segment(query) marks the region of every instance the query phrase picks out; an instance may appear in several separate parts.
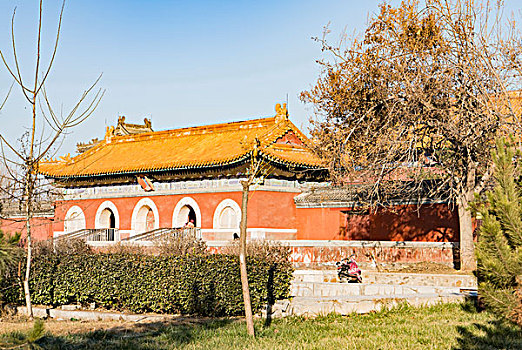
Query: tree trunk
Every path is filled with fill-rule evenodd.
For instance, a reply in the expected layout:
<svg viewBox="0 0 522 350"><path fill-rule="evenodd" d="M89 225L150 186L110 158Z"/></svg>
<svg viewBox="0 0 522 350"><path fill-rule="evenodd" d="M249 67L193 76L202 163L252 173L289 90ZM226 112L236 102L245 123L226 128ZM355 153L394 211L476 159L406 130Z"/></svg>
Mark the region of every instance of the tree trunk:
<svg viewBox="0 0 522 350"><path fill-rule="evenodd" d="M242 194L241 222L240 227L240 250L239 254L241 279L244 303L247 328L248 335L255 336L250 296L246 262L246 247L247 225L247 209L249 190L250 185L248 181L241 181L242 187L243 187Z"/></svg>
<svg viewBox="0 0 522 350"><path fill-rule="evenodd" d="M30 292L29 285L30 271L31 269L32 251L31 237L28 233L27 240L27 252L26 271L24 281L23 283L24 287L25 299L26 303L27 313L30 319L34 318L33 317L33 312Z"/></svg>
<svg viewBox="0 0 522 350"><path fill-rule="evenodd" d="M23 282L27 313L30 319L34 318L33 317L33 312L30 292L29 283L31 267L32 255L31 225L32 209L32 181L32 177L31 170L27 170L25 191L26 203L26 223L27 245L27 253L26 268L25 277Z"/></svg>
<svg viewBox="0 0 522 350"><path fill-rule="evenodd" d="M458 212L459 220L460 242L460 270L465 271L472 271L476 269L476 261L474 251L473 231L471 211L469 209L470 195L463 194L458 199Z"/></svg>

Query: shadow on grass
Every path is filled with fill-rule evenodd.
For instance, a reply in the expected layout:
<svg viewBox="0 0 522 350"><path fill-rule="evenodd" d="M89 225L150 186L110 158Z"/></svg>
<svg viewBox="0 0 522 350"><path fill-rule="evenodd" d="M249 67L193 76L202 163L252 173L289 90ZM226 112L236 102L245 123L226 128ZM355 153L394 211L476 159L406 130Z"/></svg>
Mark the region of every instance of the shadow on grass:
<svg viewBox="0 0 522 350"><path fill-rule="evenodd" d="M38 341L37 345L44 349L135 349L139 350L146 349L170 349L189 344L196 340L203 333L207 333L225 326L234 321L234 319L206 320L190 319L191 320L182 319L182 320L126 325L111 328L102 330L97 330L89 332L72 334L61 336L56 336L49 334Z"/></svg>
<svg viewBox="0 0 522 350"><path fill-rule="evenodd" d="M457 329L459 333L458 346L454 349L463 350L510 349L522 349L522 331L503 321L492 321L485 325L476 323L469 327L465 327L459 326Z"/></svg>
<svg viewBox="0 0 522 350"><path fill-rule="evenodd" d="M503 349L522 349L522 329L515 325L503 320L488 321L487 324L475 323L468 326L458 326L457 330L459 334L458 344L453 350L480 350ZM462 306L464 311L472 313L482 312L484 307L475 300L469 301Z"/></svg>
<svg viewBox="0 0 522 350"><path fill-rule="evenodd" d="M271 326L272 320L272 308L275 302L274 287L274 281L275 267L272 265L269 270L267 284L267 299L266 314L266 318L264 324L264 328L267 328Z"/></svg>

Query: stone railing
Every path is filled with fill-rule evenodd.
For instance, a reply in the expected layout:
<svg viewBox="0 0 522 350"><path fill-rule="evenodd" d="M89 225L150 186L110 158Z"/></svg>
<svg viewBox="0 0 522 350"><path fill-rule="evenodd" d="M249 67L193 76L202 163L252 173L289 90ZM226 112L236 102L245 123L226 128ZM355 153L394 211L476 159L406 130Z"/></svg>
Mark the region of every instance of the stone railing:
<svg viewBox="0 0 522 350"><path fill-rule="evenodd" d="M159 228L154 230L149 231L135 235L122 240L122 241L137 242L152 241L170 237L194 237L200 239L201 237L201 228Z"/></svg>
<svg viewBox="0 0 522 350"><path fill-rule="evenodd" d="M84 240L87 242L116 242L120 241L120 234L118 229L114 228L105 228L101 229L84 229L68 233L55 237L55 241L67 240L78 239Z"/></svg>

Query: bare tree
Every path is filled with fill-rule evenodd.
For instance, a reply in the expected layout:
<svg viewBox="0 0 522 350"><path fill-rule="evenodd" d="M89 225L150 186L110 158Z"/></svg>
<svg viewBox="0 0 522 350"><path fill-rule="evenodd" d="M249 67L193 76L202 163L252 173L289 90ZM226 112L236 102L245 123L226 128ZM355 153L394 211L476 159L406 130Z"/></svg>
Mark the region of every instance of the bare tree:
<svg viewBox="0 0 522 350"><path fill-rule="evenodd" d="M327 161L334 180L353 192L354 200L371 208L391 207L397 199L420 203L426 198L457 204L460 229L461 269L470 270L475 267L472 222L469 204L490 179L491 169L490 151L499 133L519 130L519 115L516 110L522 96L509 90L520 88L521 39L513 20L505 20L502 3L476 2L471 0L427 0L421 5L417 0L405 0L397 8L382 3L379 13L370 18L367 28L362 36L351 38L344 35L338 44L331 45L325 36L316 39L328 55L320 63L323 69L316 85L301 95L301 100L313 104L317 118L312 121L312 134L316 141L314 145L318 154Z"/></svg>
<svg viewBox="0 0 522 350"><path fill-rule="evenodd" d="M26 80L21 71L22 64L17 53L14 25L16 9L13 13L11 24L11 34L13 63L8 63L4 50L0 50L0 56L8 73L13 77L14 83L21 91L26 101L31 108L28 131L21 137L19 145L9 141L4 133L0 133L0 144L2 148L2 160L13 185L7 195L12 199L17 198L22 203L25 216L27 259L24 280L24 291L28 314L33 317L29 284L32 254L31 222L40 200L44 197L49 195L50 185L38 175L39 163L45 158L50 157L67 130L78 125L91 115L99 103L104 92L100 90L93 91L101 76L86 90L75 104L69 113L57 113L48 97L46 89L46 83L51 71L57 53L65 1L62 4L53 49L50 55L49 63L43 66L41 56L43 0L39 0L38 27L36 43L36 54L33 75Z"/></svg>
<svg viewBox="0 0 522 350"><path fill-rule="evenodd" d="M241 181L242 189L242 202L241 211L240 234L240 247L239 251L240 267L241 280L245 310L245 315L248 335L255 336L255 332L253 318L249 288L246 259L247 257L247 246L246 242L247 234L248 202L250 190L251 186L258 182L262 181L270 172L271 168L267 162L261 157L259 153L261 145L260 141L256 138L254 142L253 148L250 159L251 163L248 169L248 178Z"/></svg>

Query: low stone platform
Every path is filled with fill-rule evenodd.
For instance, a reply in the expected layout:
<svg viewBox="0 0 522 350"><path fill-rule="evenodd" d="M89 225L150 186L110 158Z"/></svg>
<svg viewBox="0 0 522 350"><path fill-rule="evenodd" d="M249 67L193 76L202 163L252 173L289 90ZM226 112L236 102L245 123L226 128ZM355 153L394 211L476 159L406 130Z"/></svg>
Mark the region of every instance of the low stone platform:
<svg viewBox="0 0 522 350"><path fill-rule="evenodd" d="M416 273L398 273L370 271L365 270L362 274L364 283L373 284L415 285L416 286L443 286L450 287L473 288L477 287L476 276L465 274L438 274ZM294 273L294 282L339 282L336 269L333 267L329 270L296 270Z"/></svg>
<svg viewBox="0 0 522 350"><path fill-rule="evenodd" d="M476 279L473 275L447 274L393 273L386 273L371 271L363 272L363 283L339 283L336 270L295 270L290 299L276 302L268 311L273 317L282 317L292 315L315 316L333 313L344 315L352 313L366 313L380 310L384 308L391 308L404 303L417 307L449 302L463 302L468 297L476 297L477 287Z"/></svg>
<svg viewBox="0 0 522 350"><path fill-rule="evenodd" d="M427 293L417 294L406 295L368 296L363 295L353 296L321 297L296 297L288 301L283 301L278 303L272 307L272 317L281 317L293 315L306 316L313 316L326 315L332 313L343 315L347 315L353 313L367 313L381 310L384 308L392 308L404 303L417 307L433 305L440 303L455 302L463 302L466 298L465 294L455 293Z"/></svg>
<svg viewBox="0 0 522 350"><path fill-rule="evenodd" d="M326 297L349 296L390 296L428 294L454 294L461 293L461 287L433 286L422 286L404 285L384 284L334 283L298 282L293 282L291 289L291 296L296 297Z"/></svg>

